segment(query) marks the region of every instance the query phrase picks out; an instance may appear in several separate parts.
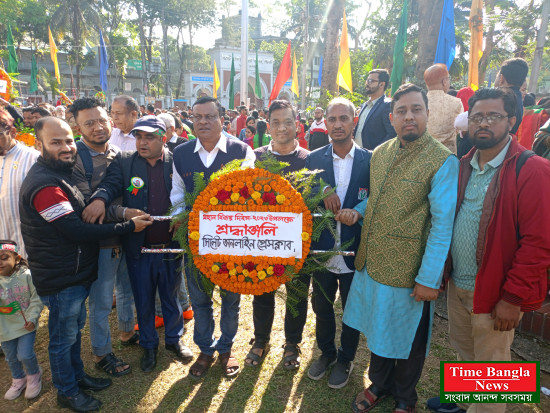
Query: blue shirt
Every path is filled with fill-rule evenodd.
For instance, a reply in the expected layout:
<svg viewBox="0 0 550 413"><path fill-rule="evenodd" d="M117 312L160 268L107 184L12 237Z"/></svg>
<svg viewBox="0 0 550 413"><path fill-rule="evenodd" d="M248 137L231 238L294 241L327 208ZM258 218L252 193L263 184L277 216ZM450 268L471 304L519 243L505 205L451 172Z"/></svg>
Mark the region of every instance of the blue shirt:
<svg viewBox="0 0 550 413"><path fill-rule="evenodd" d="M482 215L483 205L488 187L499 167L503 162L510 145L511 139L495 158L485 164L482 171L479 166L479 151L476 151L470 163L473 169L465 190L464 198L455 221L451 249L453 268L451 276L457 287L470 291L474 291L476 275L478 271L478 266L476 260L476 254L480 220Z"/></svg>

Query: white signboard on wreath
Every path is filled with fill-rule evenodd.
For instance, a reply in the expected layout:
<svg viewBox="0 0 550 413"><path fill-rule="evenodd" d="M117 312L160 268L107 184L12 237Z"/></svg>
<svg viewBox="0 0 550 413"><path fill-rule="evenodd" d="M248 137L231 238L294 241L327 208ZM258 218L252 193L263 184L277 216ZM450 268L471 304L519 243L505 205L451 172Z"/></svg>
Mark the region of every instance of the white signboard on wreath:
<svg viewBox="0 0 550 413"><path fill-rule="evenodd" d="M294 257L300 259L302 258L302 214L283 212L257 212L213 211L207 212L201 211L199 219L199 255L212 254L262 256L288 258Z"/></svg>

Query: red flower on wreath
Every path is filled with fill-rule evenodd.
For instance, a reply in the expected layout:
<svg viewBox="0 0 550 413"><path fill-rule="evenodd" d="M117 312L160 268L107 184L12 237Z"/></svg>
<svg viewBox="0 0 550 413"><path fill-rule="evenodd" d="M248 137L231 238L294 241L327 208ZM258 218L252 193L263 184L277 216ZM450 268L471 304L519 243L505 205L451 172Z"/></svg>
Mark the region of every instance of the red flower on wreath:
<svg viewBox="0 0 550 413"><path fill-rule="evenodd" d="M244 265L244 268L249 271L249 272L254 270L255 268L255 264L252 262L248 262L248 263Z"/></svg>
<svg viewBox="0 0 550 413"><path fill-rule="evenodd" d="M229 271L227 267L227 263L223 263L221 266L219 271L217 272L220 273L228 273Z"/></svg>
<svg viewBox="0 0 550 413"><path fill-rule="evenodd" d="M265 202L269 203L269 205L276 205L277 203L275 194L271 192L264 192L262 195L262 200Z"/></svg>
<svg viewBox="0 0 550 413"><path fill-rule="evenodd" d="M274 265L273 266L274 275L276 276L281 276L284 274L285 270L285 266L280 264L276 264Z"/></svg>
<svg viewBox="0 0 550 413"><path fill-rule="evenodd" d="M231 193L227 191L223 190L219 190L216 196L221 202L223 202L228 199L230 199L230 197Z"/></svg>
<svg viewBox="0 0 550 413"><path fill-rule="evenodd" d="M247 186L243 186L239 191L240 196L241 196L246 199L247 198L250 196L249 191Z"/></svg>

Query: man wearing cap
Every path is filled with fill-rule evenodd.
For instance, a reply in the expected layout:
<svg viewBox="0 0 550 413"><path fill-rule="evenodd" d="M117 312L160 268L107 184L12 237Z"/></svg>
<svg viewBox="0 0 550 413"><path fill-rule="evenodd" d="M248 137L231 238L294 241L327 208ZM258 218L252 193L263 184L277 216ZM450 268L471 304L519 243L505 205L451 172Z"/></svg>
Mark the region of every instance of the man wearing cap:
<svg viewBox="0 0 550 413"><path fill-rule="evenodd" d="M123 240L129 274L135 301L138 321L140 329L140 345L144 350L144 355L141 360L141 369L145 372L152 371L156 365L159 340L155 327L155 293L158 288L165 325L165 341L166 349L175 353L181 359L188 362L192 357L192 351L181 342L183 331L182 311L177 295L182 280L180 268L181 260L171 253L147 254L141 253L141 247L157 249L174 248L169 221L156 221L139 236L127 236ZM119 153L109 167L105 178L91 198L92 201L83 214L84 219L103 221L105 208L114 198L123 195L123 207L140 209L154 216L165 215L171 207L170 194L172 187L172 153L164 147L166 139L164 122L156 116L148 115L138 120L132 131L136 138L137 153L125 152Z"/></svg>

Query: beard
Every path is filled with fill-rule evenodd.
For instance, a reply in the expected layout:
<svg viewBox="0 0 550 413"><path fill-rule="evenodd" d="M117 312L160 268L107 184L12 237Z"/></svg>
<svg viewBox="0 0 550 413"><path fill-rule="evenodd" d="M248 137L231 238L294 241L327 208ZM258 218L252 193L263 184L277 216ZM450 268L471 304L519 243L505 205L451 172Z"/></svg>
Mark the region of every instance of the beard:
<svg viewBox="0 0 550 413"><path fill-rule="evenodd" d="M492 136L489 138L479 138L475 135L481 130L476 131L471 138L474 147L480 150L483 150L493 148L507 138L509 134L509 127L504 134L496 138L494 134L491 130L482 130L483 132L487 132Z"/></svg>
<svg viewBox="0 0 550 413"><path fill-rule="evenodd" d="M60 159L56 159L52 154L47 152L44 148L42 158L43 156L44 161L51 169L58 170L65 172L71 172L74 167L76 163L76 154L72 154L72 159L68 161L64 161ZM61 155L65 153L61 153Z"/></svg>
<svg viewBox="0 0 550 413"><path fill-rule="evenodd" d="M414 133L410 133L405 135L404 136L403 134L402 139L408 142L412 142L418 139L421 135Z"/></svg>

